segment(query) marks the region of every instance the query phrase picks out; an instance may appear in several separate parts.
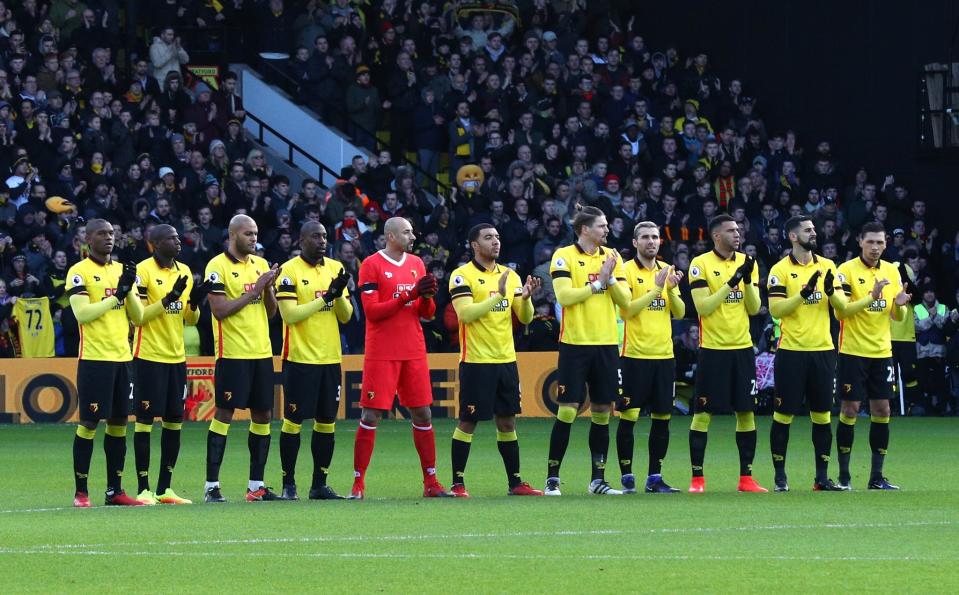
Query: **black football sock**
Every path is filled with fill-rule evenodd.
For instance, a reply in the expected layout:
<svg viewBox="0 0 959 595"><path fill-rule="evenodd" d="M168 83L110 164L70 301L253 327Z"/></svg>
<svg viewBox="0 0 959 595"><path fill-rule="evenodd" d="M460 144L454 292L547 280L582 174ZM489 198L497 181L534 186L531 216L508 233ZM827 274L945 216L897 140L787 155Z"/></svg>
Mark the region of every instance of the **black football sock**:
<svg viewBox="0 0 959 595"><path fill-rule="evenodd" d="M815 458L816 481L820 483L825 483L828 478L828 467L830 460L830 456L832 440L831 424L824 424L812 423L812 440L814 448Z"/></svg>
<svg viewBox="0 0 959 595"><path fill-rule="evenodd" d="M167 422L162 422L161 441L160 466L158 477L157 490L156 494L161 495L170 487L172 479L172 474L177 462L181 443L181 434L182 422Z"/></svg>
<svg viewBox="0 0 959 595"><path fill-rule="evenodd" d="M551 432L548 455L548 468L547 477L559 477L560 468L568 446L572 423L563 421L557 418Z"/></svg>
<svg viewBox="0 0 959 595"><path fill-rule="evenodd" d="M326 485L328 475L334 452L335 442L334 423L325 424L316 422L314 425L311 441L311 450L314 467L312 483L312 488L317 488Z"/></svg>
<svg viewBox="0 0 959 595"><path fill-rule="evenodd" d="M250 460L249 477L250 481L255 481L262 482L264 478L264 474L270 446L270 428L269 423L265 423L261 424L251 421L248 437L248 447L250 455Z"/></svg>
<svg viewBox="0 0 959 595"><path fill-rule="evenodd" d="M668 450L670 436L669 429L669 419L654 419L651 420L650 432L648 440L648 475L661 474L662 470L662 465Z"/></svg>
<svg viewBox="0 0 959 595"><path fill-rule="evenodd" d="M229 429L229 424L215 419L211 421L207 437L206 476L206 482L211 483L215 483L219 481L219 475L220 469L224 456L227 439L227 433Z"/></svg>
<svg viewBox="0 0 959 595"><path fill-rule="evenodd" d="M104 451L106 459L107 473L107 488L115 493L119 492L122 488L122 477L126 452L126 441L125 436L117 436L108 432L117 432L111 428L121 428L118 426L107 426L107 433L104 438ZM126 428L121 427L125 435Z"/></svg>
<svg viewBox="0 0 959 595"><path fill-rule="evenodd" d="M593 413L593 420L590 426L588 442L591 456L591 480L605 480L605 466L608 454L609 442L609 414L607 411L605 414Z"/></svg>
<svg viewBox="0 0 959 595"><path fill-rule="evenodd" d="M634 451L634 433L635 421L624 419L621 414L618 423L616 437L617 454L620 468L622 475L627 475L632 473L632 459Z"/></svg>
<svg viewBox="0 0 959 595"><path fill-rule="evenodd" d="M751 476L752 472L752 464L754 459L757 442L757 432L754 428L753 430L741 431L736 431L736 442L739 453L740 467L740 476Z"/></svg>
<svg viewBox="0 0 959 595"><path fill-rule="evenodd" d="M454 431L451 443L452 483L457 484L465 484L465 470L470 452L472 439L473 435L463 431L457 427Z"/></svg>
<svg viewBox="0 0 959 595"><path fill-rule="evenodd" d="M705 452L707 443L708 433L703 431L693 430L691 429L689 433L689 440L690 458L692 473L692 477L703 477L703 471Z"/></svg>
<svg viewBox="0 0 959 595"><path fill-rule="evenodd" d="M297 424L295 432L284 431L288 428L288 422L284 421L283 429L280 433L280 438L279 442L283 485L296 485L295 472L301 440L299 431L301 427Z"/></svg>
<svg viewBox="0 0 959 595"><path fill-rule="evenodd" d="M786 476L786 458L790 429L790 424L786 424L776 420L773 420L770 431L770 445L773 464L776 480L785 480Z"/></svg>
<svg viewBox="0 0 959 595"><path fill-rule="evenodd" d="M889 418L873 416L871 419L869 439L872 452L871 471L871 479L881 479L883 476L883 469L884 461L888 447L890 431L889 428Z"/></svg>
<svg viewBox="0 0 959 595"><path fill-rule="evenodd" d="M138 492L149 490L149 475L151 440L151 431L152 425L141 424L137 422L135 428L133 443L135 455L135 465L137 474Z"/></svg>
<svg viewBox="0 0 959 595"><path fill-rule="evenodd" d="M839 469L839 483L848 485L851 479L850 470L851 448L852 450L856 417L848 418L841 414L839 423L836 432L836 442L838 455Z"/></svg>
<svg viewBox="0 0 959 595"><path fill-rule="evenodd" d="M88 493L88 477L94 446L95 429L89 430L82 426L78 426L73 443L73 461L75 481L75 488L77 492Z"/></svg>
<svg viewBox="0 0 959 595"><path fill-rule="evenodd" d="M509 487L512 488L520 484L522 481L520 473L520 460L518 440L515 430L510 432L503 432L497 431L497 446L504 464Z"/></svg>

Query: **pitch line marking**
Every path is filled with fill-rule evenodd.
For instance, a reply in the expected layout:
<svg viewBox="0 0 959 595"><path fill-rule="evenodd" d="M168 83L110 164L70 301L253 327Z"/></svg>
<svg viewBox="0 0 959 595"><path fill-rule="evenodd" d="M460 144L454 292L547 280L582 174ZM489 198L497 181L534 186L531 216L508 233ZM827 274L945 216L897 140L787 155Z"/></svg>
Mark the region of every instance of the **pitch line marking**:
<svg viewBox="0 0 959 595"><path fill-rule="evenodd" d="M813 525L780 525L721 527L655 528L635 530L540 531L505 533L479 533L365 536L265 537L261 538L208 540L172 540L154 544L165 547L221 545L260 545L264 544L349 542L446 540L453 539L499 539L507 537L579 537L621 535L708 533L763 531L839 529L846 530L869 529L887 529L952 526L957 525L959 521L946 520L942 521L914 521L898 523L828 523ZM14 548L0 548L0 554L9 554L17 551L46 552L64 552L96 548L130 547L143 546L142 542L119 542L115 543L40 544L24 547L21 551Z"/></svg>
<svg viewBox="0 0 959 595"><path fill-rule="evenodd" d="M0 555L52 555L154 557L159 555L189 558L223 557L256 558L262 557L277 558L401 559L452 559L456 560L499 559L521 560L525 561L540 560L566 561L572 560L621 561L731 561L754 560L781 561L832 561L877 562L901 561L926 563L959 561L959 557L891 556L768 556L666 555L553 555L509 554L495 553L487 554L465 553L406 553L330 552L237 552L129 551L27 549L0 548Z"/></svg>

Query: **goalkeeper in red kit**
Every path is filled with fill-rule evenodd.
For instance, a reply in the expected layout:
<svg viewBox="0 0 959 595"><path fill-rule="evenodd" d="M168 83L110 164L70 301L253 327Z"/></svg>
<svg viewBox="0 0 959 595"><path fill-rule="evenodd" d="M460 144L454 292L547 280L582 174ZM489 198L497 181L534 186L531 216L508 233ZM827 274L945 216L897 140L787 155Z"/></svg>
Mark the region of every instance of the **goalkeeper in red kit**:
<svg viewBox="0 0 959 595"><path fill-rule="evenodd" d="M386 247L363 261L360 268L358 288L366 318L366 344L360 405L362 412L354 447L355 478L350 498L361 499L365 496L365 478L374 447L377 426L385 411L392 409L394 397L398 395L400 404L410 411L414 443L420 459L424 480L424 497L448 497L452 495L438 482L435 473L435 438L431 420L432 392L424 339L420 319L433 319L436 308L433 297L437 289L437 281L432 275L428 275L420 258L406 252L412 247L415 237L411 224L405 218L393 217L384 224Z"/></svg>

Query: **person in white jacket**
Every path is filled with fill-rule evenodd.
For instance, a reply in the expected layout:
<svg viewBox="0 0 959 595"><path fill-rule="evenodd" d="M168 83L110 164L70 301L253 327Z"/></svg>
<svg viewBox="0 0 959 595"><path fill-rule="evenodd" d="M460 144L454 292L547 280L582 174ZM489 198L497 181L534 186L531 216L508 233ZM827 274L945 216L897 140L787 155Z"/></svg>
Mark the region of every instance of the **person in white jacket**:
<svg viewBox="0 0 959 595"><path fill-rule="evenodd" d="M150 56L153 68L153 76L160 81L165 80L167 73L173 71L180 73L181 65L189 62L189 54L181 47L180 38L175 33L173 28L167 27L162 30L159 37L154 37L150 49Z"/></svg>

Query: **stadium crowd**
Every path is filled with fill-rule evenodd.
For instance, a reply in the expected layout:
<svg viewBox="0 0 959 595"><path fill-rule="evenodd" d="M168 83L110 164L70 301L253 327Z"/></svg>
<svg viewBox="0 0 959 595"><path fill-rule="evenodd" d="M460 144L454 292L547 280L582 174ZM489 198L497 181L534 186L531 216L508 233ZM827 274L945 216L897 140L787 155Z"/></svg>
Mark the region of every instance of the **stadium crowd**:
<svg viewBox="0 0 959 595"><path fill-rule="evenodd" d="M768 271L789 249L781 224L792 215L807 214L816 222L820 253L838 263L858 256L857 233L865 222L879 221L891 237L884 259L902 264L912 282L919 391L909 398L916 411L954 412L959 362L959 239L927 218L927 197L912 195L906 182L848 160L840 163L830 139L815 139L763 118L763 101L725 64L722 78L706 51L682 52L680 46L648 47L636 16L605 2L531 0L510 9L463 11L464 4L377 0L367 3L228 0L223 2L156 1L144 3L139 16L144 34L134 52L127 51L116 3L106 0L0 1L0 227L0 349L7 357L19 354L13 304L21 297L48 296L56 326L56 355L76 356L78 332L64 292L66 270L87 254L80 219L107 218L117 227L117 258L136 262L150 255L149 228L158 223L173 224L184 242L180 259L198 272L223 249L227 223L234 213L249 213L260 227L260 256L281 263L296 253L301 223L320 220L328 229L332 253L356 280L360 261L384 245L383 221L398 214L409 218L419 236L415 251L439 281L436 320L425 324L429 351L456 351L456 318L443 277L469 259L465 233L479 222L497 225L503 244L500 262L544 282L534 297L535 318L517 333L520 350L555 350L560 325L548 268L551 253L573 241L570 220L577 204L599 207L610 221L609 246L633 258L632 229L647 219L661 227L662 258L686 273L692 258L711 249L706 228L711 217L725 211L738 221L746 253L757 259L763 289ZM247 139L236 74L223 72L216 90L187 74L190 52L222 48L224 28L239 30L248 47L289 57L285 72L297 83L297 98L371 152L355 157L331 189L309 180L294 188L284 175L274 175L265 153ZM752 336L759 352L774 350L779 327L765 306L752 319ZM363 311L359 306L342 333L346 353L359 353L363 346ZM450 186L462 164L479 165L485 180L475 194ZM190 354L212 354L210 311L203 309L198 335L188 338ZM694 324L676 327L678 354L695 351ZM52 213L45 202L56 195L77 205L74 211ZM686 282L682 284L688 322L697 318ZM274 320L274 350L279 349L280 318ZM183 42L178 31L190 29L194 47Z"/></svg>

